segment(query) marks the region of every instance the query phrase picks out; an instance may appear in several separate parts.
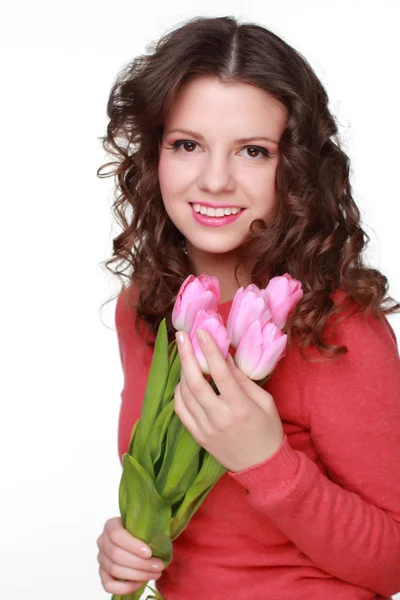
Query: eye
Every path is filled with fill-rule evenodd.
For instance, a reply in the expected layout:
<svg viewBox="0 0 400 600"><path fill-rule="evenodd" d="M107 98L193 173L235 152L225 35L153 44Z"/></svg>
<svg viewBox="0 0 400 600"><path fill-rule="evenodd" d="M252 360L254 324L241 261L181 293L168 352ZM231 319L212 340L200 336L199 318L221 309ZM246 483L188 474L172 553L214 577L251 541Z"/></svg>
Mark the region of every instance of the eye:
<svg viewBox="0 0 400 600"><path fill-rule="evenodd" d="M260 152L263 157L268 158L270 157L270 154L268 150L262 147L256 146L246 146L242 149L247 151L250 150L251 152L251 156L247 155L248 157L257 159L260 155ZM256 156L254 156L254 153L256 153Z"/></svg>
<svg viewBox="0 0 400 600"><path fill-rule="evenodd" d="M198 143L188 140L178 140L171 144L171 146L166 149L178 150L181 146L185 145L186 146L185 151L185 153L192 153L193 151L193 147L198 145L196 144Z"/></svg>
<svg viewBox="0 0 400 600"><path fill-rule="evenodd" d="M176 151L182 147L184 149L184 153L193 153L195 148L198 144L196 142L189 140L178 140L173 142L170 147L166 147L166 149L170 149ZM246 157L251 158L258 160L262 160L262 158L270 158L270 152L266 149L262 147L256 146L246 146L241 150L250 150L251 154Z"/></svg>

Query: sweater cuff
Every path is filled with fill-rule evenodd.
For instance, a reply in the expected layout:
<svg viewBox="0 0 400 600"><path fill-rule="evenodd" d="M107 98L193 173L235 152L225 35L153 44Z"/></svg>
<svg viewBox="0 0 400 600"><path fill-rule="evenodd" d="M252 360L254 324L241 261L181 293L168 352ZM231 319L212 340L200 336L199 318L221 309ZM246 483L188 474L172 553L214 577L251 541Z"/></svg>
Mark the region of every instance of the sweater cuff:
<svg viewBox="0 0 400 600"><path fill-rule="evenodd" d="M278 505L295 490L299 482L298 472L300 468L301 460L300 453L292 448L289 443L287 435L285 433L280 446L274 454L263 462L237 472L228 471L228 475L244 487L249 496L248 500L252 505L262 507Z"/></svg>

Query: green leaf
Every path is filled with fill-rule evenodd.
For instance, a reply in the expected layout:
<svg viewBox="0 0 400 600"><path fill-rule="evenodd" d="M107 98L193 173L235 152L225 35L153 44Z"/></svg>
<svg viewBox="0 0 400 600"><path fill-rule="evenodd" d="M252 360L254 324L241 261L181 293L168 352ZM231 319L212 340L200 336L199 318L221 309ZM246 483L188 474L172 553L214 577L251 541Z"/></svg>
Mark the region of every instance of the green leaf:
<svg viewBox="0 0 400 600"><path fill-rule="evenodd" d="M128 450L128 452L131 456L133 452L134 441L136 441L134 439L136 435L139 422L139 420L137 420L134 425L132 429Z"/></svg>
<svg viewBox="0 0 400 600"><path fill-rule="evenodd" d="M174 402L169 402L157 417L146 446L145 450L143 466L151 475L154 480L156 475L155 468L160 457L169 425L174 412Z"/></svg>
<svg viewBox="0 0 400 600"><path fill-rule="evenodd" d="M148 596L147 596L146 600L164 600L164 597L157 591L159 590L153 589L149 584L148 587L152 592L152 595Z"/></svg>
<svg viewBox="0 0 400 600"><path fill-rule="evenodd" d="M148 583L144 582L140 588L134 592L124 595L115 595L117 594L112 595L112 599L110 600L140 600L141 597ZM118 581L127 581L121 579Z"/></svg>
<svg viewBox="0 0 400 600"><path fill-rule="evenodd" d="M176 387L180 379L181 370L181 366L180 357L177 351L173 361L169 363L169 371L167 381L164 391L164 393L161 407L163 408L173 399Z"/></svg>
<svg viewBox="0 0 400 600"><path fill-rule="evenodd" d="M169 357L169 363L171 367L171 363L172 364L176 357L177 354L178 356L177 344L175 340L173 340L169 345L168 349Z"/></svg>
<svg viewBox="0 0 400 600"><path fill-rule="evenodd" d="M179 501L185 494L194 481L198 473L200 445L195 440L189 431L184 427L176 413L173 414L167 433L166 446L162 465L156 479L155 485L160 495L172 505Z"/></svg>
<svg viewBox="0 0 400 600"><path fill-rule="evenodd" d="M156 417L159 414L168 377L169 370L168 355L168 337L165 317L159 325L152 362L150 368L138 427L134 442L132 455L136 456L141 464L143 461L144 449Z"/></svg>
<svg viewBox="0 0 400 600"><path fill-rule="evenodd" d="M127 511L125 520L123 524L129 533L148 544L152 548L154 556L160 558L168 565L172 557L172 543L170 537L171 506L158 493L150 476L134 458L126 453L123 457L123 466L127 496Z"/></svg>
<svg viewBox="0 0 400 600"><path fill-rule="evenodd" d="M193 515L197 510L213 487L227 471L213 456L206 452L202 466L195 480L187 492L179 506L171 522L171 539L175 540L186 527Z"/></svg>
<svg viewBox="0 0 400 600"><path fill-rule="evenodd" d="M119 507L121 515L122 521L124 522L126 518L127 504L127 490L125 480L125 472L123 469L122 473L119 488Z"/></svg>

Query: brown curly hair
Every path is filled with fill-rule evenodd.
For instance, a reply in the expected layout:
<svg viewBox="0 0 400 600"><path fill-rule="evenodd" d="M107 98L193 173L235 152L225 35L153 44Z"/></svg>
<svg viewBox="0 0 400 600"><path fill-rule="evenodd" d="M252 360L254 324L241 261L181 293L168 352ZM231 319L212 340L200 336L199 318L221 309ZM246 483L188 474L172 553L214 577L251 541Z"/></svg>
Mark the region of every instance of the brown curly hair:
<svg viewBox="0 0 400 600"><path fill-rule="evenodd" d="M160 320L166 316L169 335L173 334L171 315L176 296L183 281L192 271L184 246L184 238L165 212L158 180L159 143L162 138L165 115L183 83L197 75L211 75L223 81L250 84L263 90L288 107L288 119L279 143L276 176L277 209L267 224L259 220L253 222L246 242L237 251L238 266L250 263L252 282L262 287L271 277L287 273L303 283L304 296L287 322L288 341L297 337L302 351L313 346L327 359L345 353L347 347L330 345L324 340L323 329L328 319L344 310L349 300L361 310L378 316L400 311L400 304L387 296L388 280L381 272L364 265L361 254L370 239L360 225L360 213L353 199L349 180L350 160L341 148L336 121L328 109L328 97L321 83L305 58L270 30L253 23L239 23L235 18L228 16L214 18L197 17L186 22L146 48L150 53L136 58L120 71L112 87L107 104L108 123L106 136L101 138L104 149L117 160L101 166L96 173L100 177L115 176L115 201L111 209L123 231L113 239L113 256L105 262L106 268L118 277L122 285L121 293L131 285L138 291L133 303L136 310L136 331L142 321L149 324L147 343L152 345ZM334 303L330 294L337 289L343 292L340 302Z"/></svg>

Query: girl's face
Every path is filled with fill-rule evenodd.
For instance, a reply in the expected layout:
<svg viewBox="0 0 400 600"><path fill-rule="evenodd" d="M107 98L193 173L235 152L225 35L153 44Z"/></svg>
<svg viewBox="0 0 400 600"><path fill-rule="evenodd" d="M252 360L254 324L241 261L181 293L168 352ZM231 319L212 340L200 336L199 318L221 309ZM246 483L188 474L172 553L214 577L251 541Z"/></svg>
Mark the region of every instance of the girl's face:
<svg viewBox="0 0 400 600"><path fill-rule="evenodd" d="M241 245L248 233L251 222L256 219L268 220L275 203L275 174L278 161L278 142L285 127L287 116L287 108L261 89L245 84L224 84L217 77L199 76L182 86L165 121L158 170L160 188L166 211L177 228L186 239L189 257L196 261L196 255L229 253ZM230 216L218 216L226 209L233 209Z"/></svg>

